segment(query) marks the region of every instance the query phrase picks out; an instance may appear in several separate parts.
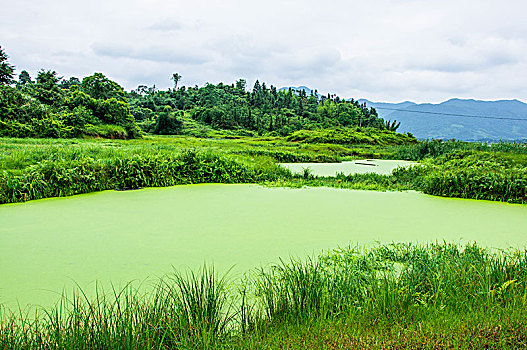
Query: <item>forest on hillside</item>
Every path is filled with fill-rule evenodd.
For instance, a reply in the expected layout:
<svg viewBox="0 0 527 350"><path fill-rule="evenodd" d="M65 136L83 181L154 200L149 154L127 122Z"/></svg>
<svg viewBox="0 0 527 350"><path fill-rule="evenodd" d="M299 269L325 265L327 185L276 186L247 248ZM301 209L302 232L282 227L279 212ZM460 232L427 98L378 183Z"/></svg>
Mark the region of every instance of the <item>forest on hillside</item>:
<svg viewBox="0 0 527 350"><path fill-rule="evenodd" d="M89 136L108 138L138 138L144 133L168 135L183 134L207 138L211 130L228 130L240 135L254 136L259 135L286 136L300 130L312 130L337 128L394 133L399 125L380 118L374 108L369 108L355 100L346 101L334 95L321 96L315 91L308 94L303 90L280 90L257 80L250 90L245 79L240 79L231 84L220 83L189 87L179 85L182 77L178 72L171 75L175 86L166 90L141 85L127 93L119 83L98 72L82 78L72 77L66 79L53 70L40 70L34 80L26 70L22 70L15 80L15 67L9 63L7 54L0 46L0 137L40 137L63 138Z"/></svg>

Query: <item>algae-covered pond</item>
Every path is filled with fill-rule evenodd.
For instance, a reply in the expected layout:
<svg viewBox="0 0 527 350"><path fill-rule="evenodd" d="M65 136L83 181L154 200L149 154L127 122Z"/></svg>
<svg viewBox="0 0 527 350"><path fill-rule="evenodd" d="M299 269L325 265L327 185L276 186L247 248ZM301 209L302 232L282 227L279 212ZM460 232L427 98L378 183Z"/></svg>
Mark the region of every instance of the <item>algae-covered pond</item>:
<svg viewBox="0 0 527 350"><path fill-rule="evenodd" d="M378 192L341 190L326 188L295 189L262 187L257 185L225 185L207 184L119 192L113 191L0 206L0 303L12 308L29 304L49 305L56 300L63 289L69 290L77 283L88 292L93 290L95 279L108 287L110 280L117 286L132 280L140 281L170 272L172 268L197 267L205 262L214 264L217 270L224 271L234 265L233 274L239 274L257 266L291 256L303 256L350 243L363 245L396 241L443 241L464 242L476 240L481 244L493 247L527 246L527 206L491 202L433 197L414 192Z"/></svg>
<svg viewBox="0 0 527 350"><path fill-rule="evenodd" d="M417 163L409 161L397 160L363 159L365 160L361 160L347 161L339 163L282 163L280 164L295 173L303 173L304 169L309 169L311 174L319 176L334 176L338 173L343 173L344 175L370 173L375 173L385 175L391 174L394 169L400 166L405 167L417 164Z"/></svg>

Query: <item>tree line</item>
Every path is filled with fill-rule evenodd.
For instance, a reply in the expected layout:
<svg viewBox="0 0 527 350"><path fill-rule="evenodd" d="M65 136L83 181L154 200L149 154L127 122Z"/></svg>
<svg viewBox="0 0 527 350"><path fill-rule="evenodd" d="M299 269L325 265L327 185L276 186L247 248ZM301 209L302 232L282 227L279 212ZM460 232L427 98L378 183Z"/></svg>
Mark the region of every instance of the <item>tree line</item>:
<svg viewBox="0 0 527 350"><path fill-rule="evenodd" d="M343 127L370 128L395 131L399 125L382 120L373 108L369 108L355 100L345 100L333 95L321 95L315 90L308 94L305 90L281 89L256 81L252 89L248 89L246 80L240 79L231 84L218 83L192 87L178 86L183 77L178 73L173 74L174 87L164 90L142 85L126 93L122 86L98 72L81 79L74 77L65 79L52 70L40 70L34 80L27 71L22 70L15 81L15 69L8 61L8 57L0 46L0 136L17 137L65 137L96 136L114 138L139 138L144 132L158 134L179 134L184 132L185 123L195 123L219 130L232 130L236 132L263 135L287 136L298 130Z"/></svg>
<svg viewBox="0 0 527 350"><path fill-rule="evenodd" d="M217 129L235 130L239 129L253 131L260 134L273 133L284 136L298 130L305 129L355 126L394 130L398 128L393 124L389 124L377 115L376 111L354 100L347 101L334 95L323 96L312 90L309 94L304 90L280 89L256 81L252 89L248 91L246 80L240 79L232 84L207 84L201 87L176 87L182 76L176 73L175 85L173 89L161 90L143 85L130 92L127 96L136 120L144 131L168 134L177 133L181 127L180 119L184 116Z"/></svg>

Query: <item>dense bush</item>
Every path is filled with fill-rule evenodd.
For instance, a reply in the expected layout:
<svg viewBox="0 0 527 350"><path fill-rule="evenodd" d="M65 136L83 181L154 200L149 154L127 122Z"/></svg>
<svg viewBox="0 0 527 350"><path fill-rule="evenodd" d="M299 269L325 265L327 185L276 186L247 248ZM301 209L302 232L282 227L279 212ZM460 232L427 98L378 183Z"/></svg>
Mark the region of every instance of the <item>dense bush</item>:
<svg viewBox="0 0 527 350"><path fill-rule="evenodd" d="M95 98L80 89L79 85L72 85L67 89L63 89L55 72L49 71L40 71L35 84L30 81L16 86L0 85L0 136L9 137L67 138L85 136L132 138L141 137L141 132L136 124L128 104L124 99L124 94L121 87L120 99L113 97L104 99L100 96L114 96L109 92L97 94L95 90L105 88L104 84L90 86L89 91ZM95 73L98 78L107 80L108 84L119 86L114 82L112 82L99 73ZM107 132L116 126L125 130L117 133Z"/></svg>
<svg viewBox="0 0 527 350"><path fill-rule="evenodd" d="M155 187L197 183L251 183L267 180L274 180L279 177L287 177L290 173L286 170L278 166L256 165L251 166L240 163L225 157L208 153L199 153L192 151L185 151L172 156L151 154L143 155L136 154L125 158L108 158L99 160L89 157L83 157L73 160L46 160L26 168L14 174L5 171L0 174L0 203L10 203L50 197L64 196L110 189L135 189L143 187Z"/></svg>
<svg viewBox="0 0 527 350"><path fill-rule="evenodd" d="M312 143L341 144L349 145L356 144L393 145L403 145L417 143L417 140L412 136L405 134L396 133L385 129L363 128L338 128L334 129L304 130L296 131L287 137L287 141Z"/></svg>
<svg viewBox="0 0 527 350"><path fill-rule="evenodd" d="M412 145L406 145L390 147L390 159L412 160L416 161L428 158L436 158L448 153L458 150L459 151L472 151L497 152L519 154L527 154L527 145L524 143L500 142L496 143L489 143L467 142L452 140L447 141L437 140L428 140L424 141L421 141Z"/></svg>
<svg viewBox="0 0 527 350"><path fill-rule="evenodd" d="M522 164L518 164L499 153L494 153L470 150L465 151L457 150L445 154L427 162L420 166L396 169L393 174L399 181L411 184L415 188L419 189L428 194L441 196L490 200L517 203L527 203L527 167Z"/></svg>

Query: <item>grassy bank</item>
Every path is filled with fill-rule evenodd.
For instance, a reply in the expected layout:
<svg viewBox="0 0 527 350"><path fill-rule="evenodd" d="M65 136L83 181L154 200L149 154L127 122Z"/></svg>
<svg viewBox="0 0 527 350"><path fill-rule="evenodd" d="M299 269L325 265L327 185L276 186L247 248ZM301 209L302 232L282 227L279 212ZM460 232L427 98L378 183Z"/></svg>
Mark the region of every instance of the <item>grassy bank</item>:
<svg viewBox="0 0 527 350"><path fill-rule="evenodd" d="M146 187L163 187L183 184L204 183L255 183L289 176L289 172L273 163L244 164L231 158L210 153L202 153L191 151L185 151L171 156L163 155L133 155L121 158L101 159L96 159L85 157L73 160L47 160L26 168L17 174L13 175L6 172L0 175L0 203L12 203L44 198L68 196L78 194L113 189L125 190Z"/></svg>
<svg viewBox="0 0 527 350"><path fill-rule="evenodd" d="M424 162L420 166L406 169L396 169L392 175L397 178L399 182L405 183L411 187L422 191L428 194L449 197L480 199L516 203L527 203L527 167L523 162L521 155L507 153L469 150L455 150ZM521 161L512 160L519 157Z"/></svg>
<svg viewBox="0 0 527 350"><path fill-rule="evenodd" d="M300 187L305 186L326 186L348 189L379 190L416 190L433 195L523 203L527 203L527 147L523 144L502 143L494 144L431 141L395 146L293 142L277 137L260 138L242 137L231 139L204 139L189 137L149 137L130 141L90 139L59 140L51 139L0 139L0 203L9 203L56 196L64 196L110 189L127 189L207 182L230 183L264 183L270 186ZM277 166L277 162L335 162L357 158L375 158L417 160L421 162L421 166L396 170L392 175L363 174L318 178L307 172L297 177Z"/></svg>
<svg viewBox="0 0 527 350"><path fill-rule="evenodd" d="M278 264L256 270L239 280L219 277L209 267L195 273L174 273L167 276L150 292L143 295L131 286L105 294L101 290L96 298L90 299L80 292L70 298L64 297L54 309L42 310L36 315L2 312L0 329L0 349L63 349L80 348L103 349L131 349L154 348L168 349L249 348L390 348L399 347L442 348L450 346L464 348L524 348L527 343L527 256L525 251L511 250L502 252L490 251L473 244L460 246L443 243L424 245L400 244L378 246L367 250L350 247L327 252L311 259L282 261Z"/></svg>

